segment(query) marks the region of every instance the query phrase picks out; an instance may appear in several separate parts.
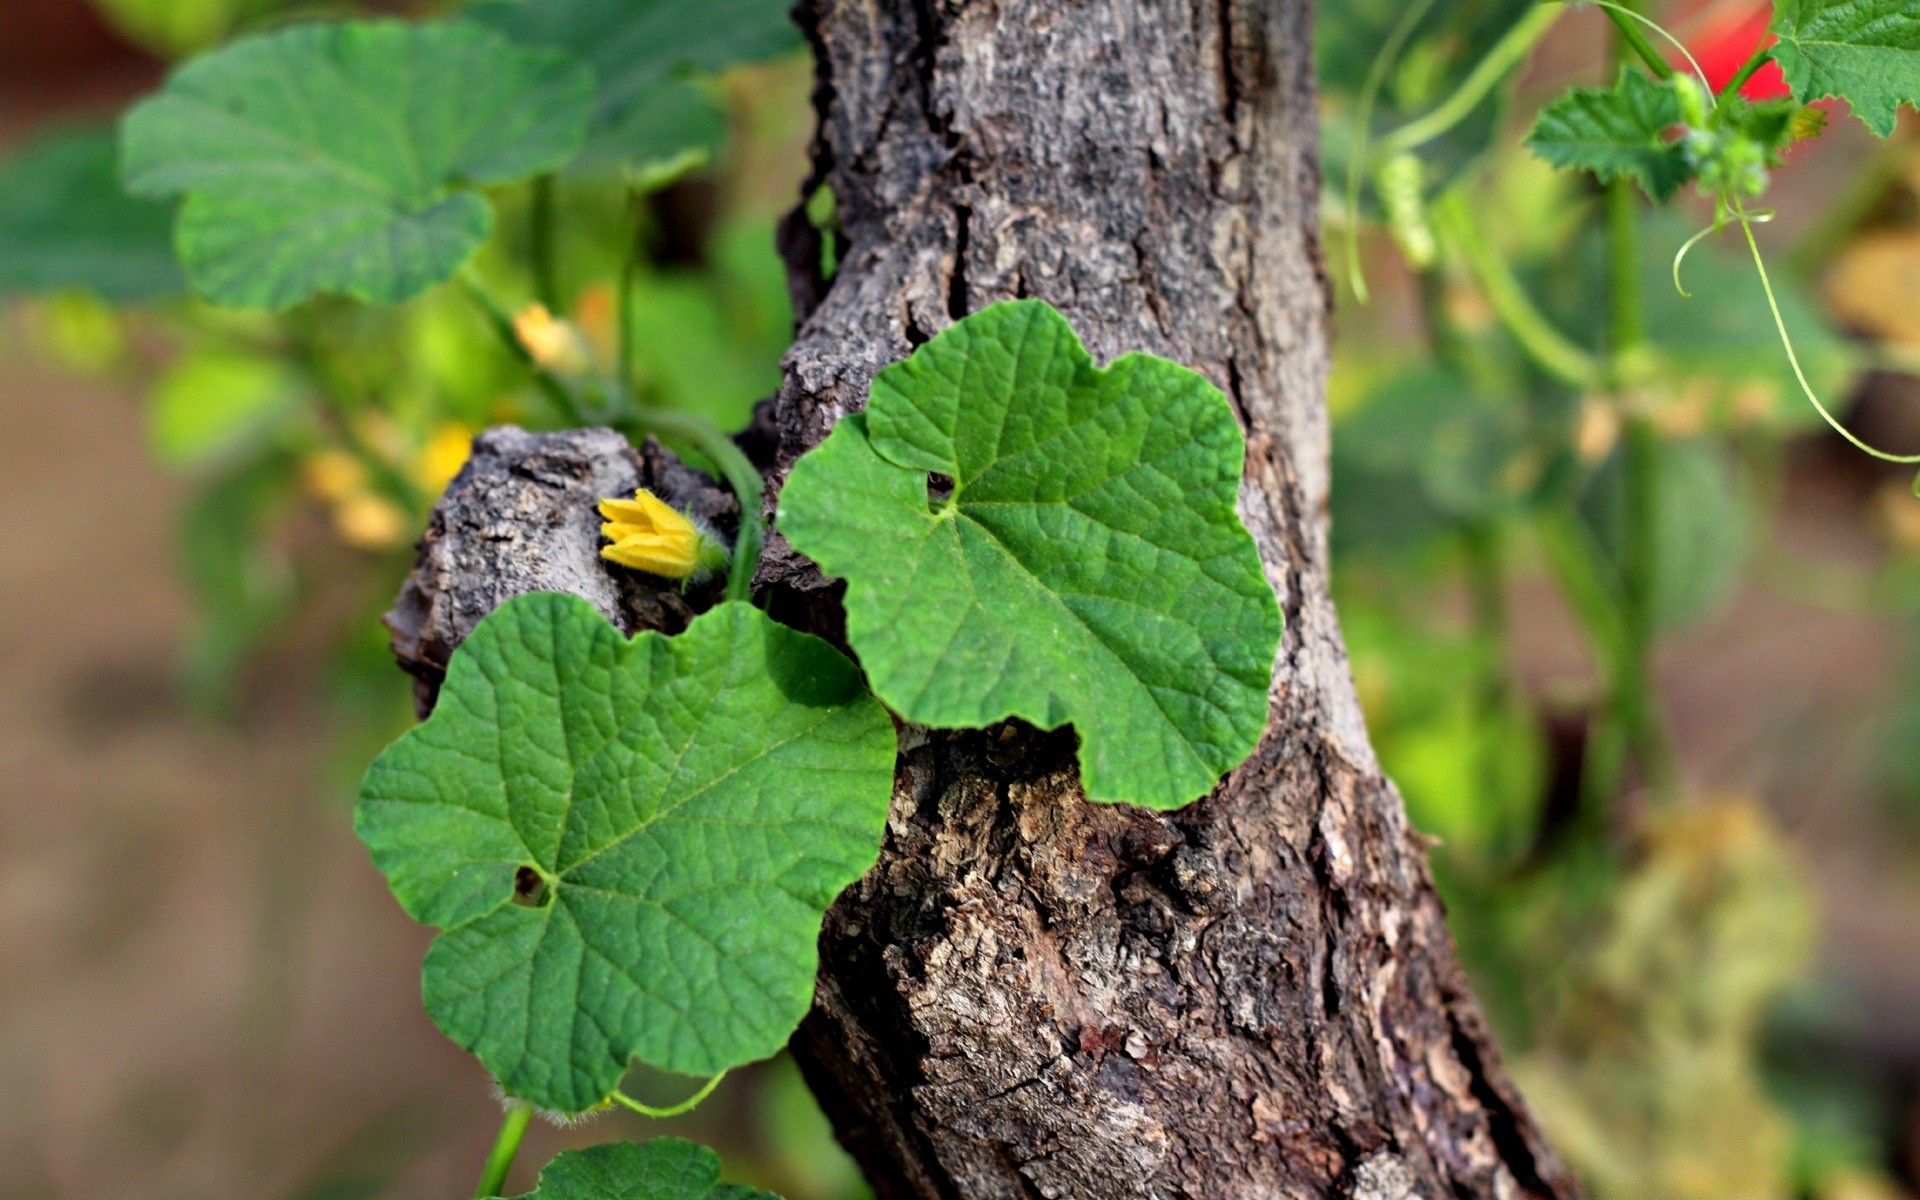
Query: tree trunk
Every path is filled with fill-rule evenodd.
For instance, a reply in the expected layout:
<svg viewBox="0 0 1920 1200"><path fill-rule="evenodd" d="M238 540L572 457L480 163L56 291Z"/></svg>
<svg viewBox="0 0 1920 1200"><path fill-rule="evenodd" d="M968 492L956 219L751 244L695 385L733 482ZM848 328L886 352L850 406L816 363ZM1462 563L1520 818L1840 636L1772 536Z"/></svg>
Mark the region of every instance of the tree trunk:
<svg viewBox="0 0 1920 1200"><path fill-rule="evenodd" d="M1316 243L1318 175L1309 0L802 0L799 14L818 59L815 185L832 189L836 215L824 232L796 212L781 232L802 323L781 391L744 438L778 486L791 462L864 401L871 376L958 317L996 300L1037 295L1064 311L1098 359L1146 349L1200 369L1226 391L1250 443L1241 506L1287 618L1262 745L1208 797L1174 814L1087 803L1076 784L1071 731L1043 735L1017 723L978 734L907 729L881 862L828 914L815 1009L794 1044L817 1093L884 1200L1347 1197L1370 1200L1576 1196L1507 1078L1457 962L1418 840L1368 746L1327 588L1327 290ZM559 587L586 595L624 630L682 626L687 604L610 577L598 557L592 499L644 483L729 524L730 499L649 442L636 454L606 431L538 436L490 433L436 512L414 575L389 621L427 707L451 649L491 607L522 591ZM840 637L839 590L775 535L757 581L769 612L831 638ZM822 239L831 239L839 270L821 278Z"/></svg>
<svg viewBox="0 0 1920 1200"><path fill-rule="evenodd" d="M828 916L817 1004L795 1047L840 1132L884 1198L1167 1197L1570 1197L1576 1191L1515 1094L1461 974L1418 842L1368 746L1327 588L1327 292L1316 239L1319 194L1310 2L1288 0L803 0L798 14L817 55L815 181L832 191L837 274L820 279L820 235L797 213L782 236L803 321L774 410L780 472L864 400L872 374L959 317L997 300L1036 295L1063 310L1099 360L1142 348L1198 368L1224 389L1246 425L1250 449L1241 504L1288 623L1261 748L1207 799L1171 815L1087 804L1076 783L1069 740L1014 727L966 737L909 731L882 861ZM780 543L762 573L779 613L831 633L835 592Z"/></svg>

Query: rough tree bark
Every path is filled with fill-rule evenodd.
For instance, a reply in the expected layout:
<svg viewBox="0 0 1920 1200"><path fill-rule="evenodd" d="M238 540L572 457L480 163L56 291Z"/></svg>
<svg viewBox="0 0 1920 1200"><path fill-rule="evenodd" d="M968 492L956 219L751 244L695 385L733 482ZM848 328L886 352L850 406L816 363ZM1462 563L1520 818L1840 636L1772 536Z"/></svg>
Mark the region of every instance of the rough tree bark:
<svg viewBox="0 0 1920 1200"><path fill-rule="evenodd" d="M1197 367L1225 389L1249 432L1243 511L1287 616L1265 740L1252 758L1202 801L1171 815L1086 803L1074 779L1071 734L1042 735L1017 725L973 735L907 730L882 860L829 914L816 1006L795 1044L811 1082L884 1200L1344 1197L1571 1197L1577 1193L1510 1085L1458 965L1417 839L1367 743L1327 588L1327 291L1316 244L1318 194L1310 0L802 0L799 13L818 60L815 180L836 198L834 227L816 231L797 212L781 232L802 323L784 384L754 433L772 484L842 416L862 406L871 376L958 317L999 299L1037 295L1061 308L1099 359L1142 348ZM684 621L657 599L611 589L594 556L591 507L572 493L669 469L589 433L542 440L496 433L445 501L394 623L403 661L428 680L475 619L508 595L541 586L583 591L628 630ZM757 582L770 612L830 637L838 634L837 589L775 537ZM835 242L838 273L820 278L821 238Z"/></svg>

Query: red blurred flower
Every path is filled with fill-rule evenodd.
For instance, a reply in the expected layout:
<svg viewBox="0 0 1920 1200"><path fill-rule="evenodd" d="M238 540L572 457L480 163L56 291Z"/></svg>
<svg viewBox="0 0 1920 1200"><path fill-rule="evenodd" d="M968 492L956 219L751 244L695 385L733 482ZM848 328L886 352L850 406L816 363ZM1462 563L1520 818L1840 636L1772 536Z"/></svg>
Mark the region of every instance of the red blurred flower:
<svg viewBox="0 0 1920 1200"><path fill-rule="evenodd" d="M1772 8L1768 0L1748 4L1716 7L1709 18L1690 39L1692 50L1711 86L1716 92L1728 83L1759 47L1772 44L1774 38L1769 30ZM1742 86L1741 94L1752 101L1787 96L1789 91L1779 64L1769 61Z"/></svg>

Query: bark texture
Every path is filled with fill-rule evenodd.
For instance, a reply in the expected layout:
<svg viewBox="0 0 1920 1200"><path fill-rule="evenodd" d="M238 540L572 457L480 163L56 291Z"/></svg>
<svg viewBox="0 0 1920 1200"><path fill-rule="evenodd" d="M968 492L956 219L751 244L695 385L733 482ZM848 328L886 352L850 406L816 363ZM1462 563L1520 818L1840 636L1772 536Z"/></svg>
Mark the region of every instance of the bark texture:
<svg viewBox="0 0 1920 1200"><path fill-rule="evenodd" d="M1311 3L1291 0L804 0L799 11L818 60L816 182L833 190L836 225L822 232L790 220L784 237L803 321L773 413L782 469L864 401L871 375L959 317L997 300L1037 295L1063 310L1099 360L1144 348L1198 368L1221 386L1241 414L1251 445L1241 508L1285 609L1287 628L1263 746L1208 799L1173 815L1091 805L1078 792L1069 740L1012 727L969 737L909 732L883 861L828 916L819 999L797 1045L817 1090L884 1198L1027 1199L1572 1196L1574 1190L1508 1083L1459 968L1416 840L1366 741L1327 587L1327 291L1316 242L1318 191ZM831 630L833 595L808 565L777 546L761 577L793 618ZM840 266L830 281L818 278L818 239L832 238Z"/></svg>
<svg viewBox="0 0 1920 1200"><path fill-rule="evenodd" d="M908 728L881 862L828 915L816 1006L795 1044L813 1085L884 1200L936 1200L1572 1197L1577 1193L1508 1082L1458 965L1418 840L1368 746L1327 588L1327 293L1316 246L1318 187L1309 0L802 0L799 15L819 61L814 184L832 188L836 223L818 230L797 213L781 230L802 323L783 387L746 439L777 488L791 462L864 401L871 376L958 317L999 299L1037 295L1061 308L1099 359L1142 348L1199 368L1227 392L1249 433L1242 509L1287 616L1266 735L1256 754L1203 801L1171 814L1089 804L1076 784L1071 733L1041 734L1018 724L967 735ZM402 662L432 686L453 644L502 599L541 586L580 592L627 630L685 622L683 600L613 579L596 559L589 500L651 481L715 499L711 486L648 447L637 458L606 430L534 437L493 432L441 506L392 622ZM775 536L757 582L771 613L828 637L839 636L838 589ZM818 272L829 239L840 264L830 280Z"/></svg>

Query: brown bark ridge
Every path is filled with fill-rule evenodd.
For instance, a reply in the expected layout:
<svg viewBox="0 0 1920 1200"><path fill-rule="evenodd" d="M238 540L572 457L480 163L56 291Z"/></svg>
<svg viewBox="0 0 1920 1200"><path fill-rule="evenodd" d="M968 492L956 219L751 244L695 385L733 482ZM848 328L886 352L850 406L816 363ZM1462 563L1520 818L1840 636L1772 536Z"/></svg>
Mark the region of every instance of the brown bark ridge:
<svg viewBox="0 0 1920 1200"><path fill-rule="evenodd" d="M828 916L817 1005L795 1044L812 1083L882 1197L933 1200L1326 1197L1384 1200L1575 1195L1505 1074L1458 965L1418 842L1368 746L1327 587L1327 290L1317 247L1318 169L1309 0L802 0L799 15L817 59L815 184L832 189L835 223L821 232L791 218L783 236L803 321L773 411L782 469L864 401L871 375L959 317L997 300L1035 295L1062 309L1099 360L1141 348L1198 368L1227 392L1249 435L1241 508L1287 616L1261 748L1204 800L1171 815L1090 804L1079 794L1067 739L1011 728L966 737L908 731L882 862ZM761 574L778 610L831 630L831 590L778 541ZM819 279L820 239L833 239L839 271Z"/></svg>
<svg viewBox="0 0 1920 1200"><path fill-rule="evenodd" d="M1088 803L1076 785L1071 731L1043 735L1016 723L975 734L907 728L881 861L827 916L815 1008L793 1044L816 1091L883 1200L1162 1200L1569 1198L1578 1194L1510 1085L1455 956L1419 842L1368 746L1327 587L1327 290L1316 247L1318 182L1309 0L802 0L799 14L818 61L815 179L836 198L834 226L816 230L797 212L781 229L801 324L782 390L743 439L778 485L793 461L864 400L871 376L959 317L999 299L1037 295L1062 309L1098 358L1147 349L1203 370L1235 404L1250 441L1241 506L1288 621L1261 747L1209 796L1174 814ZM608 430L535 436L489 432L433 518L415 572L388 622L428 705L448 653L489 609L520 591L557 588L586 596L623 629L678 628L703 598L649 592L598 560L591 500L647 483L730 524L729 498L649 444L636 454ZM756 582L770 613L837 639L838 589L775 535ZM829 238L840 265L829 280L818 271Z"/></svg>

